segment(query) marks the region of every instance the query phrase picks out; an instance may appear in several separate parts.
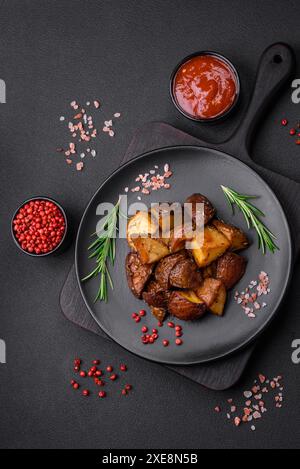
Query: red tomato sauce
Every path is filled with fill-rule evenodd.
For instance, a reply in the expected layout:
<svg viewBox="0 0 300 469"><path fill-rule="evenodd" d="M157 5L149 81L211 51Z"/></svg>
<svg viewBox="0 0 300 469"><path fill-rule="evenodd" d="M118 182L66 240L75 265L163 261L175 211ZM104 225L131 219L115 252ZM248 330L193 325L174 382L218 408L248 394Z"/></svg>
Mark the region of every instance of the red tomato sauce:
<svg viewBox="0 0 300 469"><path fill-rule="evenodd" d="M173 84L173 93L179 107L187 114L194 118L205 119L213 119L221 116L227 112L233 105L236 99L238 91L238 83L236 75L232 67L220 58L212 55L197 56L189 60L180 67L175 76Z"/></svg>

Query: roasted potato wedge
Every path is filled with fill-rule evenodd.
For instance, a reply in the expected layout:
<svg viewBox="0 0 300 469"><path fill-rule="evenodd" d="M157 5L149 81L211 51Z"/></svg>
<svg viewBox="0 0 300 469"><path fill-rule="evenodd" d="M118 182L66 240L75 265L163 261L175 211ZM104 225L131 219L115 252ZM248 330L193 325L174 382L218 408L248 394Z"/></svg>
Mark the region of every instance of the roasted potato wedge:
<svg viewBox="0 0 300 469"><path fill-rule="evenodd" d="M159 226L152 222L151 221L150 213L146 212L140 211L129 220L127 227L127 240L129 245L132 249L136 249L135 248L133 240L137 238L145 238L149 236L152 237L158 237L159 230Z"/></svg>
<svg viewBox="0 0 300 469"><path fill-rule="evenodd" d="M191 229L191 227L187 227L179 226L170 232L169 247L171 253L175 253L185 249L187 240L188 241L192 241L194 234Z"/></svg>
<svg viewBox="0 0 300 469"><path fill-rule="evenodd" d="M142 295L144 300L149 306L157 308L161 308L166 309L170 296L171 292L169 290L162 288L160 284L157 282L153 280L151 280L148 284L146 290Z"/></svg>
<svg viewBox="0 0 300 469"><path fill-rule="evenodd" d="M180 261L173 267L170 273L169 280L170 285L175 288L195 290L202 282L202 276L198 269L196 264L193 259L189 258Z"/></svg>
<svg viewBox="0 0 300 469"><path fill-rule="evenodd" d="M223 315L226 299L227 294L226 293L226 289L222 281L217 279L211 278L206 278L203 283L196 291L197 295L204 301L206 305L210 310L212 312L217 315L221 316Z"/></svg>
<svg viewBox="0 0 300 469"><path fill-rule="evenodd" d="M170 254L168 248L161 239L155 239L148 237L150 238L132 238L132 242L135 250L138 253L142 263L145 264L151 264L157 262L163 258Z"/></svg>
<svg viewBox="0 0 300 469"><path fill-rule="evenodd" d="M136 253L129 253L126 258L126 263L125 261L128 285L133 294L138 298L141 298L146 285L151 277L153 270L153 266L149 265L143 265L139 257Z"/></svg>
<svg viewBox="0 0 300 469"><path fill-rule="evenodd" d="M151 218L156 226L158 224L162 232L165 233L171 232L174 228L175 214L174 210L178 210L181 220L182 216L182 206L179 204L174 204L174 206L167 204L158 204L153 206L150 210Z"/></svg>
<svg viewBox="0 0 300 469"><path fill-rule="evenodd" d="M219 220L214 220L212 223L214 227L224 235L230 242L230 251L237 251L245 249L249 246L249 242L244 232L238 228L234 226L225 223Z"/></svg>
<svg viewBox="0 0 300 469"><path fill-rule="evenodd" d="M227 290L232 289L239 281L243 276L245 272L246 268L247 262L245 258L237 254L232 252L228 252L219 259L217 263L216 278L222 280Z"/></svg>
<svg viewBox="0 0 300 469"><path fill-rule="evenodd" d="M192 195L186 199L185 203L193 204L192 205L192 217L194 222L196 222L197 212L197 204L203 204L204 208L204 225L206 225L212 220L215 215L215 209L211 203L208 198L203 195L199 194L194 194Z"/></svg>
<svg viewBox="0 0 300 469"><path fill-rule="evenodd" d="M154 316L158 321L163 322L167 314L167 313L166 309L163 308L151 307L151 311Z"/></svg>
<svg viewBox="0 0 300 469"><path fill-rule="evenodd" d="M210 308L210 311L214 314L218 316L222 316L224 312L225 305L227 297L227 293L224 285L223 283L218 292L217 298Z"/></svg>
<svg viewBox="0 0 300 469"><path fill-rule="evenodd" d="M187 259L187 253L184 251L178 253L172 254L162 259L158 264L155 270L155 278L156 280L164 290L170 289L170 282L169 280L171 271L176 265L180 261Z"/></svg>
<svg viewBox="0 0 300 469"><path fill-rule="evenodd" d="M185 321L198 319L204 315L207 309L205 303L193 292L186 292L175 291L171 295L168 305L168 311L174 316L180 319Z"/></svg>
<svg viewBox="0 0 300 469"><path fill-rule="evenodd" d="M200 268L205 267L209 265L218 258L224 254L229 247L230 243L228 239L220 232L212 226L207 226L204 230L204 237L202 247L197 239L193 239L193 248L192 253L195 260L197 264Z"/></svg>

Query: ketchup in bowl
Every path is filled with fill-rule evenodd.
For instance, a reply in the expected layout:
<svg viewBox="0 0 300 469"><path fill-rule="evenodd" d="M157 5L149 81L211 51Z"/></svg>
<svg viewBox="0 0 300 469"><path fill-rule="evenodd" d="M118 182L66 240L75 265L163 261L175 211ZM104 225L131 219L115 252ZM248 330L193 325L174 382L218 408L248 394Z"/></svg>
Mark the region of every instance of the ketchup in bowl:
<svg viewBox="0 0 300 469"><path fill-rule="evenodd" d="M239 96L240 87L238 74L233 66L225 57L212 53L200 53L187 59L177 68L172 80L172 97L175 104L182 113L193 120L209 121L218 119L228 113L236 103Z"/></svg>

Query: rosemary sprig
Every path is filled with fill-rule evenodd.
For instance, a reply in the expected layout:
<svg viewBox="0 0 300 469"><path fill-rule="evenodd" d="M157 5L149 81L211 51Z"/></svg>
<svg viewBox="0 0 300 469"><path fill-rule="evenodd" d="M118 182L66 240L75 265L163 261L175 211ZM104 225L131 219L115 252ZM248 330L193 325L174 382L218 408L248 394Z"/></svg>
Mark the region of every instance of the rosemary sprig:
<svg viewBox="0 0 300 469"><path fill-rule="evenodd" d="M100 275L100 282L98 291L95 300L96 303L98 300L107 302L108 298L108 283L113 290L113 282L109 270L108 263L114 265L116 254L116 233L118 229L118 218L120 206L120 199L110 213L105 217L103 219L99 228L98 232L93 234L92 236L97 236L96 240L89 246L88 251L91 252L89 259L95 258L96 267L89 275L82 279L82 283Z"/></svg>
<svg viewBox="0 0 300 469"><path fill-rule="evenodd" d="M265 254L267 250L274 254L276 250L279 250L278 246L274 242L277 238L266 226L260 219L259 217L263 217L266 215L249 201L258 197L255 196L245 195L237 192L230 188L223 186L221 186L225 196L234 214L234 205L236 205L243 214L245 219L247 223L248 229L254 228L256 230L258 238L258 248L262 250L263 254Z"/></svg>

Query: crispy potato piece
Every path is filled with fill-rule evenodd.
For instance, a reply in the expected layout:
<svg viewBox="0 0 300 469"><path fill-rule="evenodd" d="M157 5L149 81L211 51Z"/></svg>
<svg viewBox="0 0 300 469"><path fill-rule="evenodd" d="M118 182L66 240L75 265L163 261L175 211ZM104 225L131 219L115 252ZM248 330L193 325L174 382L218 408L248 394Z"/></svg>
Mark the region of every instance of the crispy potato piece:
<svg viewBox="0 0 300 469"><path fill-rule="evenodd" d="M196 238L192 242L194 247L192 251L193 256L197 264L200 268L205 267L209 265L218 258L223 255L230 245L229 240L221 233L215 228L211 226L207 226L204 230L204 236L203 245L201 245Z"/></svg>
<svg viewBox="0 0 300 469"><path fill-rule="evenodd" d="M185 289L190 289L194 290L201 284L202 280L202 276L198 269L196 264L193 259L189 258L180 261L174 266L170 273L169 280L171 286L176 288Z"/></svg>
<svg viewBox="0 0 300 469"><path fill-rule="evenodd" d="M157 225L158 224L160 228L164 233L172 231L174 228L174 218L175 218L174 214L175 213L170 210L169 210L162 204L163 205L158 205L151 208L150 211L151 218L155 225Z"/></svg>
<svg viewBox="0 0 300 469"><path fill-rule="evenodd" d="M152 274L153 270L153 266L149 265L143 265L139 257L136 253L131 252L127 255L125 264L126 268L126 274L129 288L132 292L137 298L141 298L143 292Z"/></svg>
<svg viewBox="0 0 300 469"><path fill-rule="evenodd" d="M166 317L167 313L166 309L163 308L151 307L151 311L154 316L158 321L163 322Z"/></svg>
<svg viewBox="0 0 300 469"><path fill-rule="evenodd" d="M151 218L148 212L139 212L130 219L127 226L127 239L129 246L133 249L135 249L133 239L143 237L149 237L147 236L155 237L158 232L158 225L155 225L155 223L151 222Z"/></svg>
<svg viewBox="0 0 300 469"><path fill-rule="evenodd" d="M204 225L208 224L210 221L215 215L216 210L215 209L212 204L209 200L208 198L201 194L194 194L192 195L186 199L185 203L193 204L192 205L192 217L194 222L196 222L197 214L197 204L203 204L204 208Z"/></svg>
<svg viewBox="0 0 300 469"><path fill-rule="evenodd" d="M154 280L151 280L148 284L146 290L142 295L145 302L151 307L159 308L162 309L166 309L170 296L171 292L167 289L162 288L162 287L159 283Z"/></svg>
<svg viewBox="0 0 300 469"><path fill-rule="evenodd" d="M222 280L225 286L228 290L233 288L243 276L245 272L246 268L247 262L245 258L239 255L231 252L225 254L218 260L217 265L216 278Z"/></svg>
<svg viewBox="0 0 300 469"><path fill-rule="evenodd" d="M214 314L220 316L222 316L224 312L225 305L227 297L227 293L224 284L222 284L222 286L220 288L216 299L212 306L210 307L210 311Z"/></svg>
<svg viewBox="0 0 300 469"><path fill-rule="evenodd" d="M174 291L171 295L168 305L168 309L171 314L176 317L182 320L188 321L189 320L194 320L202 317L206 313L207 308L204 302L193 292L186 292Z"/></svg>
<svg viewBox="0 0 300 469"><path fill-rule="evenodd" d="M218 291L222 285L223 285L221 280L219 280L212 278L206 278L202 284L196 291L197 296L201 298L206 304L209 309L215 301L217 297L218 293Z"/></svg>
<svg viewBox="0 0 300 469"><path fill-rule="evenodd" d="M210 310L210 311L219 316L223 315L226 299L227 294L226 293L226 289L222 281L216 279L208 278L204 280L202 286L198 288L196 292L198 296L202 299Z"/></svg>
<svg viewBox="0 0 300 469"><path fill-rule="evenodd" d="M169 244L169 248L171 253L175 253L185 249L186 243L186 241L192 241L193 237L194 237L194 233L191 232L191 227L178 226L178 227L171 231L170 235Z"/></svg>
<svg viewBox="0 0 300 469"><path fill-rule="evenodd" d="M144 238L132 238L132 241L134 248L137 252L143 264L151 264L157 262L161 259L169 255L169 250L167 246L160 239Z"/></svg>
<svg viewBox="0 0 300 469"><path fill-rule="evenodd" d="M168 290L170 287L170 282L169 280L171 271L176 265L180 261L187 259L187 255L186 251L182 251L168 256L162 259L158 264L155 270L155 278L156 280L164 290Z"/></svg>
<svg viewBox="0 0 300 469"><path fill-rule="evenodd" d="M221 221L216 219L212 223L215 228L219 231L226 236L226 237L230 242L230 251L236 251L244 249L249 246L249 242L245 233L240 229L234 226L225 223Z"/></svg>

